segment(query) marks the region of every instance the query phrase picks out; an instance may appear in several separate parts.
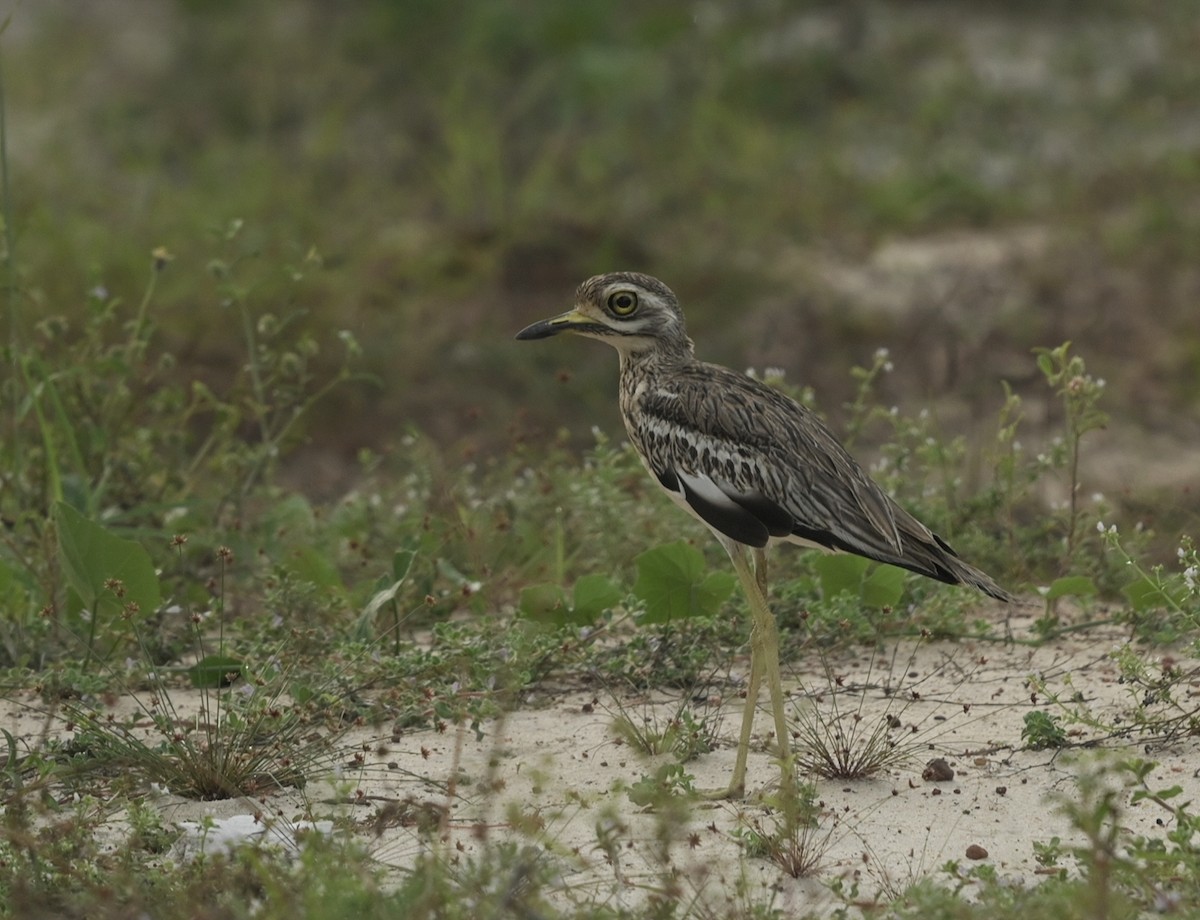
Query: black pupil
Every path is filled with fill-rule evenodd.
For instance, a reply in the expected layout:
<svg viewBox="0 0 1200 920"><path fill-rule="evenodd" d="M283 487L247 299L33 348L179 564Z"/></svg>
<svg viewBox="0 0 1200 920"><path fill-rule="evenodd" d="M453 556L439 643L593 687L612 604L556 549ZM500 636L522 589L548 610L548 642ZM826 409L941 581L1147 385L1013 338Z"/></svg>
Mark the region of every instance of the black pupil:
<svg viewBox="0 0 1200 920"><path fill-rule="evenodd" d="M617 295L614 301L614 306L619 310L627 310L631 308L633 304L633 298L627 294Z"/></svg>

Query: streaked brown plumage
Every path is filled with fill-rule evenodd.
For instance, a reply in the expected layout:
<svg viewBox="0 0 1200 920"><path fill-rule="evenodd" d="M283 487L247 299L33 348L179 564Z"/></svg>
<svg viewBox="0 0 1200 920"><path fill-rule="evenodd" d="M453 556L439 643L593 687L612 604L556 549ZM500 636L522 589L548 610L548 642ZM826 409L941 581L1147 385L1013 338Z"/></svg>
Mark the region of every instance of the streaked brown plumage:
<svg viewBox="0 0 1200 920"><path fill-rule="evenodd" d="M518 339L541 338L567 331L605 340L620 353L619 403L629 437L650 472L675 501L711 528L730 554L755 613L750 690L731 794L740 795L757 683L764 675L772 683L778 740L784 752L785 778L790 778L773 621L766 606L765 547L778 542L791 542L854 554L896 565L944 582L969 585L1003 601L1013 599L987 575L958 558L949 545L894 502L853 459L818 416L785 395L748 376L697 360L675 295L665 284L645 274L621 272L592 277L578 288L574 310L521 330ZM747 548L753 551L754 569L747 560Z"/></svg>

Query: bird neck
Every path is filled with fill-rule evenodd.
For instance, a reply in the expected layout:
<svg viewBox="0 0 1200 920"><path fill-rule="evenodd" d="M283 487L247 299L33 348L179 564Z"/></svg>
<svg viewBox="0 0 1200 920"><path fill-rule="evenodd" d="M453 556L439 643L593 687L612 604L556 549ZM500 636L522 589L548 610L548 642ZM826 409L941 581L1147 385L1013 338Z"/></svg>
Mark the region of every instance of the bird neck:
<svg viewBox="0 0 1200 920"><path fill-rule="evenodd" d="M677 367L695 362L694 347L690 338L684 337L678 340L654 339L646 348L627 347L618 349L620 357L621 374L637 374L657 371L666 368Z"/></svg>

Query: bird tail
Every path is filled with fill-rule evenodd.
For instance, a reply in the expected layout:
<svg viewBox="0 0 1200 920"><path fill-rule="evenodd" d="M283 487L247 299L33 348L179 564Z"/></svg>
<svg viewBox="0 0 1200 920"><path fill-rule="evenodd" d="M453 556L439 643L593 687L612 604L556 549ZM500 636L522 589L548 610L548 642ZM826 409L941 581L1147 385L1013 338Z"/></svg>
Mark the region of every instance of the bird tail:
<svg viewBox="0 0 1200 920"><path fill-rule="evenodd" d="M953 576L952 582L972 587L996 599L1010 604L1016 600L1015 596L1000 586L988 575L982 571L964 562L955 555L949 555L945 560L945 567Z"/></svg>
<svg viewBox="0 0 1200 920"><path fill-rule="evenodd" d="M936 535L926 530L924 534L914 534L901 527L903 551L896 557L879 559L945 583L962 585L974 588L991 597L1007 603L1015 602L1015 596L997 584L989 575L962 560L946 542Z"/></svg>
<svg viewBox="0 0 1200 920"><path fill-rule="evenodd" d="M965 585L1003 602L1010 603L1016 600L1015 596L1000 586L987 574L961 559L950 545L902 509L895 508L897 529L900 540L899 552L873 547L877 552L870 554L872 558L898 566L948 584Z"/></svg>

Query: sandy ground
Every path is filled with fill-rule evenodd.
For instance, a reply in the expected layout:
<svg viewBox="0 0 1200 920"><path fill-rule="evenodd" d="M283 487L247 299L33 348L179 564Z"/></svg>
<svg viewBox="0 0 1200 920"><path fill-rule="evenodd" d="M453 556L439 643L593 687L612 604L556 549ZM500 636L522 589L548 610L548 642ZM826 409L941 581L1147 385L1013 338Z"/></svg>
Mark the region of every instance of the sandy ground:
<svg viewBox="0 0 1200 920"><path fill-rule="evenodd" d="M618 740L612 721L619 714L660 726L681 704L668 693L636 700L581 692L542 695L534 704L484 726L481 741L469 729L404 733L396 742L365 729L344 738L344 764L306 788L261 801L190 802L165 793L152 798L165 818L183 831L174 859L195 851L196 823L210 817L236 838L264 825L250 816L266 814L278 822L264 837L286 841L290 822L308 818L353 820L381 864L402 870L428 847L441 847L454 859L470 860L486 845L508 839L541 846L543 857L556 861L563 899L634 906L661 888L668 863L679 886L674 896L718 907L771 897L780 909L829 911L842 903L828 888L835 879L858 884L859 901L896 894L913 881L957 860L961 872L983 861L1015 884L1032 884L1045 869L1035 860L1034 842L1081 840L1061 812L1060 802L1079 798L1076 776L1098 757L1139 756L1159 762L1152 786L1183 785L1185 801L1200 798L1196 737L1170 746L1104 739L1099 730L1066 724L1074 750L1021 751L1023 716L1034 708L1057 712L1045 692L1081 699L1088 712L1109 724L1127 717L1141 699L1123 682L1109 654L1124 643L1120 634L1091 632L1036 648L994 643L916 643L878 652L796 662L789 666L790 717L801 721L817 713L864 732L886 718L899 723L892 735L911 755L905 763L864 781L815 780L823 818L807 844L821 856L814 875L793 879L770 859L746 857L733 833L739 828L771 828L776 816L760 797L779 777L765 743L770 713L759 711L748 779L748 802L699 803L685 825L671 828L665 854L658 839L663 816L633 805L625 790L668 758L645 758ZM692 705L697 718L717 719L721 746L686 765L699 789L726 785L734 760L741 705L735 694ZM1126 790L1118 821L1126 834L1163 835L1170 814L1152 803L1131 804ZM25 698L4 702L0 720L31 745L43 734L47 717ZM941 757L953 768L953 778L939 781L926 774L928 760ZM118 813L107 824L111 847L120 845L123 823ZM181 711L199 700L183 692L172 697ZM1194 706L1200 689L1193 683L1183 706ZM606 851L597 840L606 835L619 845ZM68 734L66 726L54 722L51 734ZM1045 682L1038 694L1030 677ZM1163 655L1143 652L1155 664Z"/></svg>

